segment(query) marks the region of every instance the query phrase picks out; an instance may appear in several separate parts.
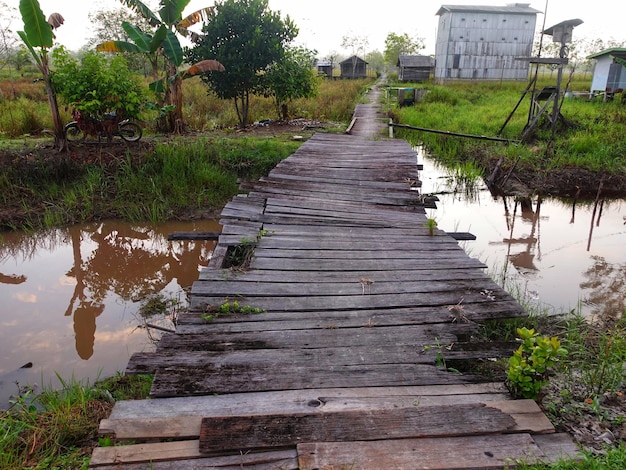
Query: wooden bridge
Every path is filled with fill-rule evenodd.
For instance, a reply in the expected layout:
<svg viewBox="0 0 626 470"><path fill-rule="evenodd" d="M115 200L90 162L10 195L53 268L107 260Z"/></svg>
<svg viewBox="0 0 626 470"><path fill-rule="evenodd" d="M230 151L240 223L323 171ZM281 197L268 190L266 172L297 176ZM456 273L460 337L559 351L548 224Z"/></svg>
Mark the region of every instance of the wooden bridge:
<svg viewBox="0 0 626 470"><path fill-rule="evenodd" d="M476 333L485 320L526 316L525 310L485 274L483 264L465 254L455 239L434 227L431 234L420 193L416 154L406 141L381 138L386 125L378 110L375 90L370 104L358 105L350 135L316 134L267 176L249 185L224 208L221 219L223 230L208 269L202 271L191 292L191 311L180 317L175 333L164 335L154 353L139 353L130 358L127 373L155 373L150 399L117 402L109 419L102 421L100 431L129 445L95 448L90 467L107 468L201 469L487 469L513 466L517 460L550 462L577 453L570 437L557 432L533 400L513 400L503 384L456 371L466 360L509 356L514 348L477 342Z"/></svg>

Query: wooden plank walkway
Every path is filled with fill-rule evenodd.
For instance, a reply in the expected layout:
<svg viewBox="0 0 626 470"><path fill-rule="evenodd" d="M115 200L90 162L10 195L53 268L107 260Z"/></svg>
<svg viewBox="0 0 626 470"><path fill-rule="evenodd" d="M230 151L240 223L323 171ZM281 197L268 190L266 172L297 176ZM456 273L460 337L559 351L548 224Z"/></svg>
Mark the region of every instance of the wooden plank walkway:
<svg viewBox="0 0 626 470"><path fill-rule="evenodd" d="M570 437L556 432L534 401L511 399L504 385L448 369L452 361L509 356L512 344L481 344L473 338L482 321L524 316L526 311L484 273L484 264L467 256L452 237L439 230L430 235L419 193L416 154L405 141L367 138L385 130L374 106L359 110L366 129L360 133L358 119L351 135L316 134L265 178L245 185L247 193L235 197L222 211L223 230L210 265L191 288L191 312L181 315L175 333L164 335L154 353L137 353L130 360L127 373L155 373L150 400L117 402L110 417L101 423L101 433L132 444L94 449L91 462L92 468L217 469L432 469L503 468L519 459L548 462L577 453ZM237 306L262 309L262 313L215 313L221 306L232 311ZM246 262L243 267L224 267L235 259ZM202 318L208 314L216 316L212 321Z"/></svg>

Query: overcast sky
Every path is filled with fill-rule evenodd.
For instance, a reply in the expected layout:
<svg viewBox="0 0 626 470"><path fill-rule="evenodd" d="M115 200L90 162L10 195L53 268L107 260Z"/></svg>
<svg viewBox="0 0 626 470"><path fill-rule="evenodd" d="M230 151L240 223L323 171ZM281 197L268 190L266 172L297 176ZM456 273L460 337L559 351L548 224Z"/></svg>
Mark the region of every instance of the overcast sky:
<svg viewBox="0 0 626 470"><path fill-rule="evenodd" d="M500 6L514 2L507 0L500 1L486 0L461 0L437 3L424 0L389 0L373 2L357 0L269 0L269 5L272 10L281 12L283 17L289 15L301 31L296 42L319 52L320 58L332 51L347 55L353 51L341 49L342 38L346 36L368 38L368 50L384 51L384 41L388 33L407 34L424 38L426 45L425 54L434 54L435 39L439 16L435 15L441 5L481 5ZM544 24L544 10L546 28L563 21L578 18L585 22L574 29L574 39L596 39L626 41L626 29L624 25L624 7L620 0L539 0L530 2L530 6L541 12L537 17L537 32ZM65 23L56 33L58 42L71 50L78 50L90 35L88 13L104 8L118 7L122 4L117 0L38 0L46 17L56 11L66 19ZM190 13L203 7L212 5L215 0L191 0L184 13ZM2 0L17 9L20 0ZM158 0L147 0L143 2L153 7L158 4ZM22 29L23 25L20 19L15 29Z"/></svg>

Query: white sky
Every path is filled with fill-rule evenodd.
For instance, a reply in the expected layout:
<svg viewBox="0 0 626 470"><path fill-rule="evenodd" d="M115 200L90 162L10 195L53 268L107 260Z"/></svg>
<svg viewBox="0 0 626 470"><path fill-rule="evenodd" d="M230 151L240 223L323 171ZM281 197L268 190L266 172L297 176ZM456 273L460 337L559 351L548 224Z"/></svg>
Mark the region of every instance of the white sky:
<svg viewBox="0 0 626 470"><path fill-rule="evenodd" d="M435 39L438 21L437 11L442 4L503 6L514 0L456 0L440 2L421 0L387 0L378 2L362 0L269 0L270 9L281 12L283 17L289 15L301 31L295 42L319 52L320 58L331 52L349 54L354 51L341 49L341 43L344 36L369 38L367 50L384 50L384 40L389 32L403 33L424 38L426 43L425 54L434 54ZM527 0L532 8L543 12L547 9L545 24L546 28L563 21L578 18L585 22L574 29L574 39L626 40L626 32L623 24L625 8L620 0L596 0L592 2L580 0ZM88 13L107 7L120 7L120 0L38 0L46 17L56 11L66 19L65 23L56 33L58 42L71 50L78 50L90 35ZM184 13L190 13L203 7L212 5L215 0L192 0ZM544 15L540 13L537 18L537 32L543 27ZM19 0L3 0L11 7L19 8ZM154 8L158 4L158 0L143 0ZM20 19L14 29L18 30L24 28Z"/></svg>

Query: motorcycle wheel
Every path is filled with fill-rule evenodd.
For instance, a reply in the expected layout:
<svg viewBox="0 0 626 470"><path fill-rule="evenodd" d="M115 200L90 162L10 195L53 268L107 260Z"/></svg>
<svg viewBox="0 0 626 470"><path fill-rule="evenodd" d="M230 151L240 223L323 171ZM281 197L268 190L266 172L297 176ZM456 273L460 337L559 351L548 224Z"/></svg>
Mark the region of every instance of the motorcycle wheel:
<svg viewBox="0 0 626 470"><path fill-rule="evenodd" d="M130 142L135 142L139 140L142 136L142 129L138 124L129 121L127 122L120 123L118 130L120 135L125 141Z"/></svg>
<svg viewBox="0 0 626 470"><path fill-rule="evenodd" d="M79 128L78 123L72 122L65 126L65 134L66 138L69 142L73 142L84 141L86 136L84 132Z"/></svg>

